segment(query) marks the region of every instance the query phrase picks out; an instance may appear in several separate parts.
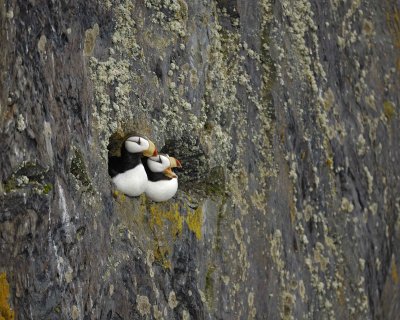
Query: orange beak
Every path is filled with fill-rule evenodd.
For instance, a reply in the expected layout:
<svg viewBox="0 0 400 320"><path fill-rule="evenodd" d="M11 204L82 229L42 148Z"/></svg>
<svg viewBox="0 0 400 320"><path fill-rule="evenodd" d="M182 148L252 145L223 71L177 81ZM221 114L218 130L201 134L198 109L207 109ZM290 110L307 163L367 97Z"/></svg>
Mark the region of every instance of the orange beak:
<svg viewBox="0 0 400 320"><path fill-rule="evenodd" d="M143 156L148 157L159 155L158 154L156 147L152 141L148 140L149 142L149 148L143 152Z"/></svg>
<svg viewBox="0 0 400 320"><path fill-rule="evenodd" d="M182 168L181 162L177 159L173 157L169 157L170 162L171 164L171 168L176 168L174 167Z"/></svg>
<svg viewBox="0 0 400 320"><path fill-rule="evenodd" d="M172 179L173 178L177 178L176 174L170 169L172 168L168 168L164 170L163 173L168 177Z"/></svg>

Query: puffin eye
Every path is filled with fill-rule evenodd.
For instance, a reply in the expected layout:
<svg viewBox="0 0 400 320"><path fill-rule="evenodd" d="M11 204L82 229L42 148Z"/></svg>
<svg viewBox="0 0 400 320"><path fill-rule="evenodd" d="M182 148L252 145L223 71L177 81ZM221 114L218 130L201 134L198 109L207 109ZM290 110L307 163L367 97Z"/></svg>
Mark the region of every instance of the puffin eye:
<svg viewBox="0 0 400 320"><path fill-rule="evenodd" d="M162 163L162 160L160 154L159 157L159 163Z"/></svg>
<svg viewBox="0 0 400 320"><path fill-rule="evenodd" d="M140 146L141 142L141 138L139 137L138 143Z"/></svg>

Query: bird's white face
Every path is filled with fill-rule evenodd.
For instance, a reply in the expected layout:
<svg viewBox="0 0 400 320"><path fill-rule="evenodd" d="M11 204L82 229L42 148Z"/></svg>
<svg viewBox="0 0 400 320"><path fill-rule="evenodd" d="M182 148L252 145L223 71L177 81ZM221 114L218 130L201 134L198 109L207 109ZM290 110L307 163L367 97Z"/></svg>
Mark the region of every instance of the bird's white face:
<svg viewBox="0 0 400 320"><path fill-rule="evenodd" d="M159 154L158 156L150 157L148 158L147 163L147 164L149 168L152 172L162 172L170 167L171 164L168 156L163 155Z"/></svg>
<svg viewBox="0 0 400 320"><path fill-rule="evenodd" d="M130 136L125 142L125 147L128 152L133 153L143 153L144 156L153 156L157 154L157 151L155 146L151 141L139 136Z"/></svg>
<svg viewBox="0 0 400 320"><path fill-rule="evenodd" d="M169 157L167 154L163 155L164 154L160 154L157 156L148 158L147 162L149 169L153 172L163 172L167 177L172 178L177 178L177 175L170 169L177 167L181 168L182 166L180 162L180 161L173 157Z"/></svg>

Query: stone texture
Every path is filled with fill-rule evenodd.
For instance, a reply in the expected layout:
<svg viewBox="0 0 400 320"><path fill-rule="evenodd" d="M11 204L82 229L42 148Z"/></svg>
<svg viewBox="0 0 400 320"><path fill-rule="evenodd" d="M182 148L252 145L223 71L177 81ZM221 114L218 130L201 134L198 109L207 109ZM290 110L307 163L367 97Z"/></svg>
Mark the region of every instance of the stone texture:
<svg viewBox="0 0 400 320"><path fill-rule="evenodd" d="M189 1L180 0L108 1L38 1L0 0L0 193L0 272L5 272L9 284L10 304L19 319L396 319L400 311L399 295L400 235L400 133L399 129L400 11L397 1L319 1L315 0ZM178 172L181 189L173 200L157 205L144 198L115 200L107 170L107 155L130 130L146 134L163 150L183 161L184 168Z"/></svg>

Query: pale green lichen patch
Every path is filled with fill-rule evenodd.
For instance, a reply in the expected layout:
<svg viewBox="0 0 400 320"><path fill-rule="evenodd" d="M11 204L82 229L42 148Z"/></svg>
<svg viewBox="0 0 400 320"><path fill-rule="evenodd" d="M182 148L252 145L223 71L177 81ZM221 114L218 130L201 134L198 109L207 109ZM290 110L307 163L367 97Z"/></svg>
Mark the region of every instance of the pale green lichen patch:
<svg viewBox="0 0 400 320"><path fill-rule="evenodd" d="M45 35L41 35L40 39L39 40L37 45L39 53L42 55L44 55L46 52L46 47L47 39Z"/></svg>
<svg viewBox="0 0 400 320"><path fill-rule="evenodd" d="M325 255L324 257L324 246L321 242L317 242L313 251L313 256L314 262L319 264L320 269L324 272L326 272L328 264L329 264L329 257L328 259Z"/></svg>
<svg viewBox="0 0 400 320"><path fill-rule="evenodd" d="M182 320L190 320L190 314L187 310L183 310L182 313Z"/></svg>
<svg viewBox="0 0 400 320"><path fill-rule="evenodd" d="M96 22L93 27L85 31L84 46L83 51L85 56L91 56L95 47L96 39L99 33L99 27L97 23Z"/></svg>
<svg viewBox="0 0 400 320"><path fill-rule="evenodd" d="M293 319L293 314L292 316L294 306L296 302L296 296L287 291L283 291L280 298L281 298L282 304L281 318L284 319Z"/></svg>
<svg viewBox="0 0 400 320"><path fill-rule="evenodd" d="M141 54L141 49L139 45L136 40L136 22L134 18L135 9L135 5L130 1L121 1L121 3L115 7L114 15L115 19L115 30L112 36L112 40L115 50L115 52L120 54L125 57L136 58Z"/></svg>
<svg viewBox="0 0 400 320"><path fill-rule="evenodd" d="M91 62L92 80L94 83L95 96L97 101L96 106L93 106L94 110L93 114L95 121L95 126L104 136L100 139L102 155L106 160L108 140L112 133L116 131L124 118L124 110L128 110L129 101L128 96L131 90L130 75L130 63L126 60L117 60L110 58L104 62L100 62L95 58L91 58ZM114 102L110 96L110 90L114 91Z"/></svg>
<svg viewBox="0 0 400 320"><path fill-rule="evenodd" d="M152 18L152 22L160 24L164 29L178 34L181 38L186 36L186 25L188 17L188 7L187 3L183 0L159 1L161 0L144 0L145 4L147 8L153 10Z"/></svg>
<svg viewBox="0 0 400 320"><path fill-rule="evenodd" d="M214 296L214 283L213 274L215 270L215 267L213 266L209 266L211 267L208 267L205 280L205 294L208 306L211 310L213 308Z"/></svg>
<svg viewBox="0 0 400 320"><path fill-rule="evenodd" d="M151 305L147 296L138 295L136 299L136 305L140 315L142 316L146 316L150 314L151 310Z"/></svg>
<svg viewBox="0 0 400 320"><path fill-rule="evenodd" d="M178 303L175 292L173 291L172 290L169 294L168 299L168 304L171 309L175 309L178 305Z"/></svg>
<svg viewBox="0 0 400 320"><path fill-rule="evenodd" d="M19 114L21 115L18 115L17 124L17 130L21 132L25 130L26 129L26 125L25 120L23 116L23 115Z"/></svg>
<svg viewBox="0 0 400 320"><path fill-rule="evenodd" d="M134 7L130 1L123 1L115 7L115 29L112 37L112 41L114 46L111 50L112 54L106 61L100 61L94 57L90 58L89 66L94 89L94 95L96 99L96 103L93 107L94 127L100 134L98 141L101 145L101 155L105 160L107 157L107 149L109 137L120 128L124 128L125 124L130 122L135 118L140 119L140 112L137 110L136 118L131 107L130 96L134 86L135 80L139 78L132 70L132 59L138 58L141 53L140 46L137 44L135 36L136 32L135 22L132 18ZM90 34L96 33L100 27L95 26Z"/></svg>
<svg viewBox="0 0 400 320"><path fill-rule="evenodd" d="M42 195L47 195L53 188L52 184L48 182L48 168L45 168L38 164L33 162L23 162L4 183L4 192L9 193L15 191L26 189L30 189L37 194Z"/></svg>
<svg viewBox="0 0 400 320"><path fill-rule="evenodd" d="M367 183L367 187L368 195L371 196L373 191L373 184L374 178L370 172L367 166L363 166L365 167L363 168L366 176Z"/></svg>
<svg viewBox="0 0 400 320"><path fill-rule="evenodd" d="M341 210L344 212L350 213L353 212L354 208L354 207L353 203L348 200L347 198L343 197L342 199L341 206Z"/></svg>
<svg viewBox="0 0 400 320"><path fill-rule="evenodd" d="M163 314L157 305L153 305L153 315L156 320L159 320L164 319L163 316Z"/></svg>
<svg viewBox="0 0 400 320"><path fill-rule="evenodd" d="M250 292L248 295L247 299L249 311L249 315L248 319L255 319L256 317L257 311L254 305L254 300L255 296L254 292Z"/></svg>
<svg viewBox="0 0 400 320"><path fill-rule="evenodd" d="M288 26L287 30L291 39L295 43L292 47L297 53L296 61L297 63L292 66L298 66L302 69L296 70L297 75L309 84L314 93L318 93L318 86L316 76L317 75L324 79L326 75L319 58L319 46L318 39L315 33L317 29L316 25L313 19L314 14L310 2L306 0L297 1L293 4L289 1L283 1L282 7L285 15L291 22ZM312 44L311 48L306 42L306 36L311 36ZM278 78L281 72L280 65L277 66ZM316 57L313 58L310 53L310 48ZM284 59L281 53L280 60Z"/></svg>
<svg viewBox="0 0 400 320"><path fill-rule="evenodd" d="M14 14L13 9L9 9L5 14L5 16L6 18L11 20L12 19L14 18Z"/></svg>

